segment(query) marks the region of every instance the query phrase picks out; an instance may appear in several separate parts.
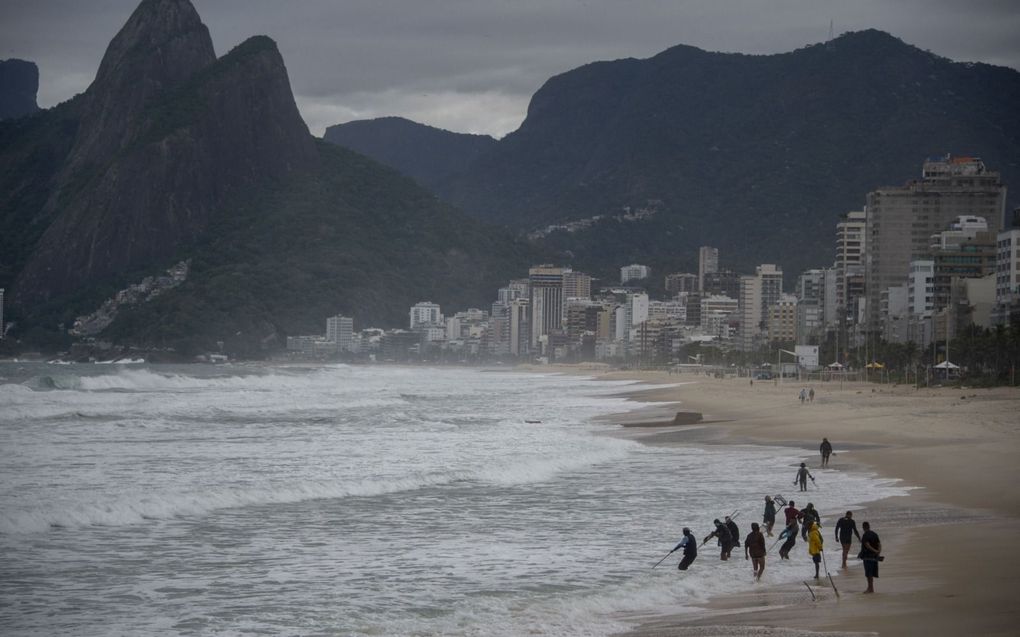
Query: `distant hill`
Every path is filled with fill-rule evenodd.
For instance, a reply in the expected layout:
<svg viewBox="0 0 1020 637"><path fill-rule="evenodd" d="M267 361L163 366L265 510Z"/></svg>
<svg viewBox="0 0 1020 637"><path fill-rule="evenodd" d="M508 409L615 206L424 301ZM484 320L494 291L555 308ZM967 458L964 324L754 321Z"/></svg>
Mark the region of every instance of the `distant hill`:
<svg viewBox="0 0 1020 637"><path fill-rule="evenodd" d="M17 59L0 60L0 120L15 118L36 112L39 108L37 104L37 96L39 84L39 70L34 62Z"/></svg>
<svg viewBox="0 0 1020 637"><path fill-rule="evenodd" d="M610 278L620 264L635 262L652 265L659 273L695 268L698 245L719 246L723 266L748 270L762 261L782 264L789 280L804 268L829 265L833 260L834 225L845 211L861 208L868 190L918 177L925 157L945 153L979 156L1011 186L1011 207L1017 204L1020 184L1020 72L984 64L957 63L909 45L885 33L871 30L846 34L830 42L776 55L714 53L679 45L652 57L592 63L551 78L533 97L524 123L456 176L425 182L438 195L482 219L509 224L526 232L543 229L541 243L578 267ZM599 220L558 230L547 226L601 216ZM624 218L622 209L649 213Z"/></svg>
<svg viewBox="0 0 1020 637"><path fill-rule="evenodd" d="M409 305L424 299L461 306L486 304L499 284L528 266L528 248L449 207L407 178L358 154L315 140L297 112L282 57L271 38L256 35L217 60L208 31L188 0L144 0L108 47L94 82L85 93L51 110L0 124L0 286L11 290L9 319L17 321L16 337L56 347L76 315L91 312L120 289L183 259L191 259L189 279L171 292L121 313L99 337L144 347L168 346L187 353L224 345L231 353L254 356L281 345L287 334L322 332L326 316L342 313L385 326L403 325Z"/></svg>
<svg viewBox="0 0 1020 637"><path fill-rule="evenodd" d="M496 146L496 139L485 135L455 133L421 124L400 117L385 117L371 120L364 120L331 126L326 129L324 139L329 142L341 145L366 155L411 177L423 184L433 184L465 171L480 155Z"/></svg>

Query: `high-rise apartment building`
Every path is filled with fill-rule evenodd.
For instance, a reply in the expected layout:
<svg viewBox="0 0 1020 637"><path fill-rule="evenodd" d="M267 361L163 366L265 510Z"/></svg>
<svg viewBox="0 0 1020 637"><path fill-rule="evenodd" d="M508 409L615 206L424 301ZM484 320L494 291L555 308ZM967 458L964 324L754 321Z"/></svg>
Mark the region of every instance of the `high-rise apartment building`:
<svg viewBox="0 0 1020 637"><path fill-rule="evenodd" d="M701 284L699 276L691 273L676 273L665 276L665 289L668 297L673 298L682 293L698 293L701 289Z"/></svg>
<svg viewBox="0 0 1020 637"><path fill-rule="evenodd" d="M549 265L542 265L529 268L529 292L531 315L530 323L531 327L530 343L531 351L540 351L539 344L543 336L563 329L564 292L564 274L571 272L570 268L556 267Z"/></svg>
<svg viewBox="0 0 1020 637"><path fill-rule="evenodd" d="M768 340L772 343L782 342L797 343L798 305L797 296L790 294L782 294L777 302L768 307Z"/></svg>
<svg viewBox="0 0 1020 637"><path fill-rule="evenodd" d="M858 305L865 293L865 257L867 245L867 216L865 211L851 211L846 214L836 227L836 254L834 264L836 275L836 296L835 303L839 320L851 317L855 320L858 315Z"/></svg>
<svg viewBox="0 0 1020 637"><path fill-rule="evenodd" d="M584 273L568 269L563 272L563 292L564 300L573 298L584 299L590 298L591 294L591 276Z"/></svg>
<svg viewBox="0 0 1020 637"><path fill-rule="evenodd" d="M741 276L740 281L740 331L737 346L743 351L751 351L760 345L768 324L768 309L778 302L782 294L783 277L781 268L773 264L762 264L757 267L755 275Z"/></svg>
<svg viewBox="0 0 1020 637"><path fill-rule="evenodd" d="M930 237L947 226L961 215L983 217L988 221L990 231L998 232L1002 227L1007 192L998 172L988 171L980 158L946 156L928 158L923 164L921 178L900 187L881 188L868 193L866 212L866 252L865 269L866 277L867 319L870 329L878 329L881 290L903 284L910 270L910 262L930 255Z"/></svg>
<svg viewBox="0 0 1020 637"><path fill-rule="evenodd" d="M511 301L508 308L509 318L509 353L514 356L527 355L530 351L530 319L531 315L529 298L519 298Z"/></svg>
<svg viewBox="0 0 1020 637"><path fill-rule="evenodd" d="M414 331L422 326L436 326L444 324L444 318L440 310L440 305L427 301L416 303L410 310L410 330Z"/></svg>
<svg viewBox="0 0 1020 637"><path fill-rule="evenodd" d="M332 317L328 317L326 323L326 341L336 344L336 350L339 352L351 352L353 349L353 319L342 315L337 315Z"/></svg>
<svg viewBox="0 0 1020 637"><path fill-rule="evenodd" d="M713 295L726 296L733 298L738 298L740 289L740 275L730 270L721 270L721 271L705 273L702 280L702 296L709 296Z"/></svg>
<svg viewBox="0 0 1020 637"><path fill-rule="evenodd" d="M698 271L699 291L705 292L705 276L710 273L718 272L719 268L719 252L717 248L706 246L699 247L699 267Z"/></svg>
<svg viewBox="0 0 1020 637"><path fill-rule="evenodd" d="M0 341L5 337L4 308L4 295L5 289L0 287Z"/></svg>

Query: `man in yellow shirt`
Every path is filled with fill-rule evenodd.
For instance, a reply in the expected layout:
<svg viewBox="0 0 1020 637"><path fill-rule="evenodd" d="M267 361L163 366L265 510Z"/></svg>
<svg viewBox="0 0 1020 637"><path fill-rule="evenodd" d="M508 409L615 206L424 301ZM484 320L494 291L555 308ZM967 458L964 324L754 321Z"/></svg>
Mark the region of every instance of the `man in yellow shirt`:
<svg viewBox="0 0 1020 637"><path fill-rule="evenodd" d="M815 568L815 579L819 579L819 570L822 558L821 554L823 549L823 541L819 526L817 522L812 522L808 535L808 551L812 558Z"/></svg>

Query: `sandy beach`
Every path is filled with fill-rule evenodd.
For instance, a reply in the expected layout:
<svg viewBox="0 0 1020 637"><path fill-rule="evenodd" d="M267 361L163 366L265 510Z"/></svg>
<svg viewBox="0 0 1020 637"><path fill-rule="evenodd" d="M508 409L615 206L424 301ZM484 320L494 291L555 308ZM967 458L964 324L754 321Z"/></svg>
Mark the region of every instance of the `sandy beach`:
<svg viewBox="0 0 1020 637"><path fill-rule="evenodd" d="M589 367L562 371L667 385L631 394L633 399L659 403L620 417L628 424L619 435L636 437L651 445L777 444L804 449L809 468L820 466L818 446L824 435L835 446L829 469L872 471L915 487L908 496L871 503L854 514L858 524L867 519L881 538L885 559L873 595L861 595L866 585L861 562L853 558L859 547L855 539L848 570L840 571L838 546L831 540L832 526L842 512L825 510L823 494L811 496L823 514L828 565L841 596L828 587L816 586L814 602L799 581L715 600L694 615L647 618L629 637L680 635L872 634L887 635L1020 635L1020 563L1015 544L1020 503L1018 437L1020 430L1020 388L935 388L855 383L814 383L815 401L802 404L797 395L807 383L719 379L697 374L668 375L663 372L602 372ZM683 426L668 424L677 411L702 412L703 423Z"/></svg>

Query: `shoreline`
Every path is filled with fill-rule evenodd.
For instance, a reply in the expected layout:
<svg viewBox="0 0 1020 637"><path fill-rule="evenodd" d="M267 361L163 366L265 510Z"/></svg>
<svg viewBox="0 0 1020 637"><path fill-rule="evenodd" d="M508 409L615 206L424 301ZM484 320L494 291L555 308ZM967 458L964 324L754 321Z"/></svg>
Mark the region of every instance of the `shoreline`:
<svg viewBox="0 0 1020 637"><path fill-rule="evenodd" d="M824 510L827 561L841 595L837 598L830 587L819 587L813 602L799 581L714 599L694 613L643 618L623 637L661 637L687 635L811 634L868 635L924 634L929 635L1014 635L1020 626L1020 611L1013 602L1020 591L1020 559L1014 551L1014 527L1020 517L1017 483L1020 478L1020 388L930 388L858 383L814 383L816 401L801 405L796 395L803 386L795 381L747 383L747 379L718 379L703 375L637 371L609 372L550 365L542 371L663 385L620 394L637 403L656 403L611 416L609 421L627 426L615 434L653 445L774 445L802 449L811 470L819 466L818 444L827 435L836 448L829 469L870 472L914 487L908 494L871 502L855 512L855 521L869 520L883 542L884 561L873 595L859 595L865 585L861 563L853 558L860 546L855 538L847 571L840 570L838 545L831 541L832 523L843 513ZM677 412L700 411L703 420L695 425L676 425L670 422Z"/></svg>

